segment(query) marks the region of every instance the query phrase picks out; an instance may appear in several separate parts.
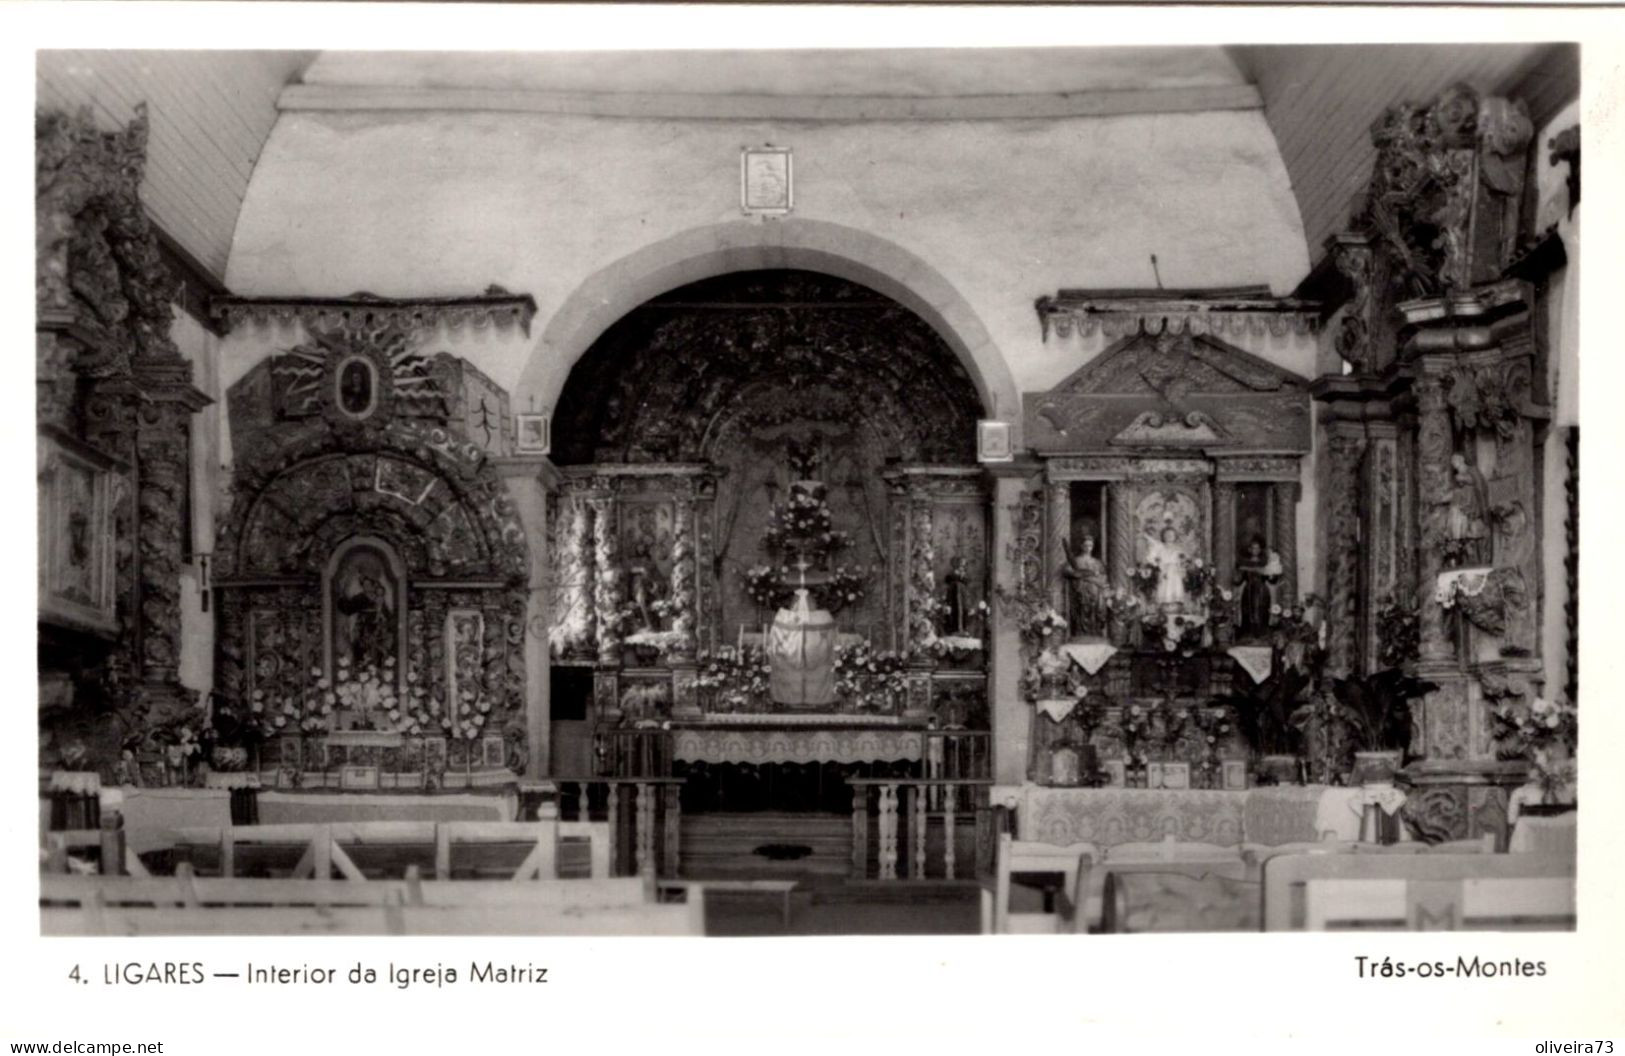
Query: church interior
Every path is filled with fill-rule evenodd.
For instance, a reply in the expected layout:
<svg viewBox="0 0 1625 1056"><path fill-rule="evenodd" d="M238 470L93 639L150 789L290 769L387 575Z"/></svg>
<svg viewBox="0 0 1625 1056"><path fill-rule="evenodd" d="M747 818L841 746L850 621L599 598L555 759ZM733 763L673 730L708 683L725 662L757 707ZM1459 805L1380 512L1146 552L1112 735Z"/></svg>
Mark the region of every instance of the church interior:
<svg viewBox="0 0 1625 1056"><path fill-rule="evenodd" d="M1579 51L1568 43L666 52L39 51L36 72L36 350L41 928L48 934L286 933L384 933L789 934L1574 928L1577 801Z"/></svg>

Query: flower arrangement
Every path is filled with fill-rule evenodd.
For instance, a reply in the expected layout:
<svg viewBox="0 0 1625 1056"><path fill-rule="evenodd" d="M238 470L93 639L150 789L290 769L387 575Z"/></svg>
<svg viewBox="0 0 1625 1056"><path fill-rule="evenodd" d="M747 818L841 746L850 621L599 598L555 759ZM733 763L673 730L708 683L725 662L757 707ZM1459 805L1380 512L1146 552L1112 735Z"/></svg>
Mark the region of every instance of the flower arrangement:
<svg viewBox="0 0 1625 1056"><path fill-rule="evenodd" d="M1198 598L1205 597L1216 581L1216 570L1199 557L1193 559L1187 557L1182 560L1182 577L1187 596Z"/></svg>
<svg viewBox="0 0 1625 1056"><path fill-rule="evenodd" d="M1415 599L1385 595L1381 601L1376 616L1376 626L1380 662L1385 667L1399 667L1419 656L1419 619Z"/></svg>
<svg viewBox="0 0 1625 1056"><path fill-rule="evenodd" d="M1149 561L1143 561L1138 563L1128 571L1129 580L1140 593L1147 596L1153 595L1160 580L1161 572L1159 566Z"/></svg>
<svg viewBox="0 0 1625 1056"><path fill-rule="evenodd" d="M619 701L622 713L633 718L651 718L659 716L668 709L671 699L670 684L665 682L632 685L623 692Z"/></svg>
<svg viewBox="0 0 1625 1056"><path fill-rule="evenodd" d="M463 686L458 693L454 708L449 707L447 713L441 716L441 724L451 738L473 741L479 738L485 727L493 707L493 702L490 696L470 686Z"/></svg>
<svg viewBox="0 0 1625 1056"><path fill-rule="evenodd" d="M1501 704L1492 713L1496 727L1495 735L1499 745L1498 754L1505 759L1523 759L1530 765L1530 779L1541 789L1544 803L1570 802L1577 777L1574 754L1577 743L1577 711L1573 704L1563 699L1551 701L1536 697L1527 707L1517 702Z"/></svg>
<svg viewBox="0 0 1625 1056"><path fill-rule="evenodd" d="M1143 748L1144 741L1151 735L1151 716L1147 709L1135 702L1120 710L1115 734L1123 749L1127 767L1132 770L1138 770L1144 767L1148 760Z"/></svg>
<svg viewBox="0 0 1625 1056"><path fill-rule="evenodd" d="M396 682L396 660L387 656L381 666L371 663L353 669L348 657L341 656L336 663L334 682L331 691L322 688L323 679L317 682L323 697L322 704L329 706L335 703L327 698L330 691L341 708L360 714L359 728L376 728L377 715L398 712L399 704ZM327 727L326 716L331 714L330 708L320 716L308 715L302 727L306 733Z"/></svg>
<svg viewBox="0 0 1625 1056"><path fill-rule="evenodd" d="M837 649L834 670L837 692L859 707L880 709L900 698L907 690L906 655L890 650L877 650L866 638Z"/></svg>
<svg viewBox="0 0 1625 1056"><path fill-rule="evenodd" d="M1198 771L1206 788L1216 788L1221 784L1220 775L1221 771L1220 752L1233 733L1235 728L1228 710L1223 708L1200 707L1191 709L1190 720L1196 729L1201 755L1198 762Z"/></svg>
<svg viewBox="0 0 1625 1056"><path fill-rule="evenodd" d="M1179 746L1191 721L1189 711L1170 700L1157 702L1149 711L1150 721L1150 733L1162 748L1164 755L1171 758L1177 756Z"/></svg>
<svg viewBox="0 0 1625 1056"><path fill-rule="evenodd" d="M789 499L771 509L763 539L763 547L774 553L793 550L822 555L842 550L853 544L850 535L833 528L833 514L825 497L808 489L792 488Z"/></svg>
<svg viewBox="0 0 1625 1056"><path fill-rule="evenodd" d="M790 569L785 564L776 567L766 564L758 564L747 570L743 577L745 593L758 607L769 610L776 610L788 606L794 596L794 588L789 585Z"/></svg>
<svg viewBox="0 0 1625 1056"><path fill-rule="evenodd" d="M409 736L421 736L440 723L440 706L419 676L417 671L409 669L405 694L398 707L386 712L396 731Z"/></svg>
<svg viewBox="0 0 1625 1056"><path fill-rule="evenodd" d="M860 603L866 595L868 577L862 569L843 565L838 566L830 573L825 581L809 588L809 592L819 608L835 613L848 606L854 606Z"/></svg>
<svg viewBox="0 0 1625 1056"><path fill-rule="evenodd" d="M768 694L771 669L765 650L749 647L722 647L714 653L701 652L698 657L697 686L713 695L718 711L749 711Z"/></svg>

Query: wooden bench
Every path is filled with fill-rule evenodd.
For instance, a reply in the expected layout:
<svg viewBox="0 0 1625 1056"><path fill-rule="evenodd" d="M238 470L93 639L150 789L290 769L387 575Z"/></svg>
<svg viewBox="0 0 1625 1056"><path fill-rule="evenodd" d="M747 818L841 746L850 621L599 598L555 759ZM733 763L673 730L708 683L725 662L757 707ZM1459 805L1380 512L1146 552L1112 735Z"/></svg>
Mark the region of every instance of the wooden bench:
<svg viewBox="0 0 1625 1056"><path fill-rule="evenodd" d="M1399 855L1346 854L1286 855L1272 858L1263 865L1263 919L1265 931L1299 930L1307 925L1306 887L1311 881L1338 880L1367 883L1388 881L1457 884L1466 880L1485 880L1562 878L1572 886L1575 873L1575 862L1530 855L1428 853ZM1353 889L1339 889L1345 896Z"/></svg>
<svg viewBox="0 0 1625 1056"><path fill-rule="evenodd" d="M1514 878L1443 880L1356 880L1312 879L1305 883L1305 929L1313 931L1384 928L1398 930L1573 930L1576 924L1575 883L1572 877Z"/></svg>
<svg viewBox="0 0 1625 1056"><path fill-rule="evenodd" d="M682 894L686 900L699 896L708 899L715 894L745 894L775 896L779 901L783 926L788 933L792 922L791 894L798 885L796 880L764 879L692 881L662 880L658 882L658 890L664 894Z"/></svg>
<svg viewBox="0 0 1625 1056"><path fill-rule="evenodd" d="M1017 841L1008 832L1000 834L995 854L995 885L992 897L992 930L997 933L1033 933L1082 932L1087 930L1087 915L1084 908L1091 870L1100 852L1090 843L1080 843L1062 846L1035 841ZM1014 876L1026 873L1060 874L1062 878L1059 903L1054 912L1011 913L1010 901Z"/></svg>
<svg viewBox="0 0 1625 1056"><path fill-rule="evenodd" d="M415 873L403 881L196 878L184 867L175 877L143 878L41 875L41 930L43 934L704 934L704 892L693 891L682 905L656 902L651 880L637 877L586 881L421 881Z"/></svg>
<svg viewBox="0 0 1625 1056"><path fill-rule="evenodd" d="M348 822L238 826L179 830L176 837L181 857L226 878L245 870L281 873L297 878L341 875L353 881L401 875L413 867L444 880L459 876L521 880L558 877L562 859L571 860L570 850L579 850L576 874L597 878L609 877L609 830L606 823L548 821L532 822L453 821L449 822Z"/></svg>

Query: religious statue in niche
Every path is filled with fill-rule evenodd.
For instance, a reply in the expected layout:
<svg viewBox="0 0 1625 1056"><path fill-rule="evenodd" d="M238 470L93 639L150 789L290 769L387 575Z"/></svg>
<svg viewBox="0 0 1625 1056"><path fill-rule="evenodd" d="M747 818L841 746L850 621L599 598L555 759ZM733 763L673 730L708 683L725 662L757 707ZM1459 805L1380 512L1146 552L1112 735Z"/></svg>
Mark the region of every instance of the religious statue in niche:
<svg viewBox="0 0 1625 1056"><path fill-rule="evenodd" d="M1283 572L1280 555L1268 549L1264 537L1255 534L1248 542L1236 571L1240 585L1239 596L1239 631L1244 638L1267 634L1270 626L1275 587Z"/></svg>
<svg viewBox="0 0 1625 1056"><path fill-rule="evenodd" d="M335 665L342 662L357 672L370 667L380 671L396 662L398 597L395 578L383 553L374 547L357 546L345 553L331 580L333 617L332 648Z"/></svg>
<svg viewBox="0 0 1625 1056"><path fill-rule="evenodd" d="M1476 567L1489 564L1490 537L1486 521L1487 502L1486 487L1482 474L1459 452L1451 457L1451 486L1445 559L1446 564L1453 567Z"/></svg>
<svg viewBox="0 0 1625 1056"><path fill-rule="evenodd" d="M971 603L969 589L968 561L962 556L956 556L951 560L949 570L944 579L945 587L944 634L959 636L970 634Z"/></svg>
<svg viewBox="0 0 1625 1056"><path fill-rule="evenodd" d="M641 538L634 541L634 548L629 557L628 572L631 615L634 632L657 632L661 630L666 608L667 587L663 576L650 552L648 542Z"/></svg>
<svg viewBox="0 0 1625 1056"><path fill-rule="evenodd" d="M1153 602L1160 606L1181 607L1186 601L1184 571L1186 556L1177 529L1170 523L1164 525L1148 543L1146 549L1146 562L1158 572Z"/></svg>
<svg viewBox="0 0 1625 1056"><path fill-rule="evenodd" d="M1076 546L1063 542L1067 553L1067 565L1063 571L1067 581L1068 623L1073 635L1096 636L1104 634L1106 618L1105 598L1108 590L1107 576L1104 565L1095 554L1095 534L1092 525L1081 525Z"/></svg>
<svg viewBox="0 0 1625 1056"><path fill-rule="evenodd" d="M370 360L357 356L344 361L339 367L337 377L337 400L340 410L352 418L365 418L371 411L375 403L375 369Z"/></svg>

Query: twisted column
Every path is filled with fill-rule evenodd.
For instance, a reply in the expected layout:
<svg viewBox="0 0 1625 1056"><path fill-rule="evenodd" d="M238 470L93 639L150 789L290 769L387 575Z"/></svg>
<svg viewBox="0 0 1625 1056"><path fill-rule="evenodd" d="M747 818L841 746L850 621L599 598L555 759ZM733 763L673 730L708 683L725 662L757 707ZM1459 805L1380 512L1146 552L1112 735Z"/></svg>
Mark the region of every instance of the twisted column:
<svg viewBox="0 0 1625 1056"><path fill-rule="evenodd" d="M1446 633L1442 609L1435 597L1436 582L1443 567L1443 552L1448 532L1448 510L1451 494L1450 458L1453 450L1452 432L1446 395L1440 377L1424 374L1415 382L1418 422L1416 453L1417 463L1417 494L1419 521L1417 596L1419 616L1420 655L1424 660L1443 661L1454 658L1455 650Z"/></svg>
<svg viewBox="0 0 1625 1056"><path fill-rule="evenodd" d="M622 643L619 625L619 616L622 603L622 575L619 565L619 550L616 532L615 502L613 497L600 495L588 500L592 513L594 550L593 561L595 614L597 626L597 660L603 664L618 664L621 658Z"/></svg>
<svg viewBox="0 0 1625 1056"><path fill-rule="evenodd" d="M1214 483L1213 491L1213 539L1214 551L1212 558L1221 585L1228 587L1235 580L1235 557L1237 548L1235 534L1235 508L1236 486L1234 482L1221 480Z"/></svg>
<svg viewBox="0 0 1625 1056"><path fill-rule="evenodd" d="M672 651L674 659L679 661L693 659L697 649L695 629L696 621L695 501L692 495L678 495L675 503L672 553L673 561L671 584L673 609L672 630L681 636Z"/></svg>
<svg viewBox="0 0 1625 1056"><path fill-rule="evenodd" d="M1297 546L1297 528L1296 509L1299 491L1299 486L1296 482L1285 481L1274 484L1274 503L1275 537L1277 550L1282 559L1283 572L1279 588L1282 604L1289 604L1296 599L1298 593Z"/></svg>
<svg viewBox="0 0 1625 1056"><path fill-rule="evenodd" d="M561 604L560 622L555 631L556 643L566 655L575 656L590 653L594 645L596 622L593 595L592 541L592 510L583 496L576 494L569 497L562 512L563 534L560 547L560 582Z"/></svg>
<svg viewBox="0 0 1625 1056"><path fill-rule="evenodd" d="M1132 538L1133 534L1132 517L1127 486L1121 482L1111 482L1108 487L1108 543L1106 556L1109 580L1113 588L1126 586L1129 569L1134 562Z"/></svg>

